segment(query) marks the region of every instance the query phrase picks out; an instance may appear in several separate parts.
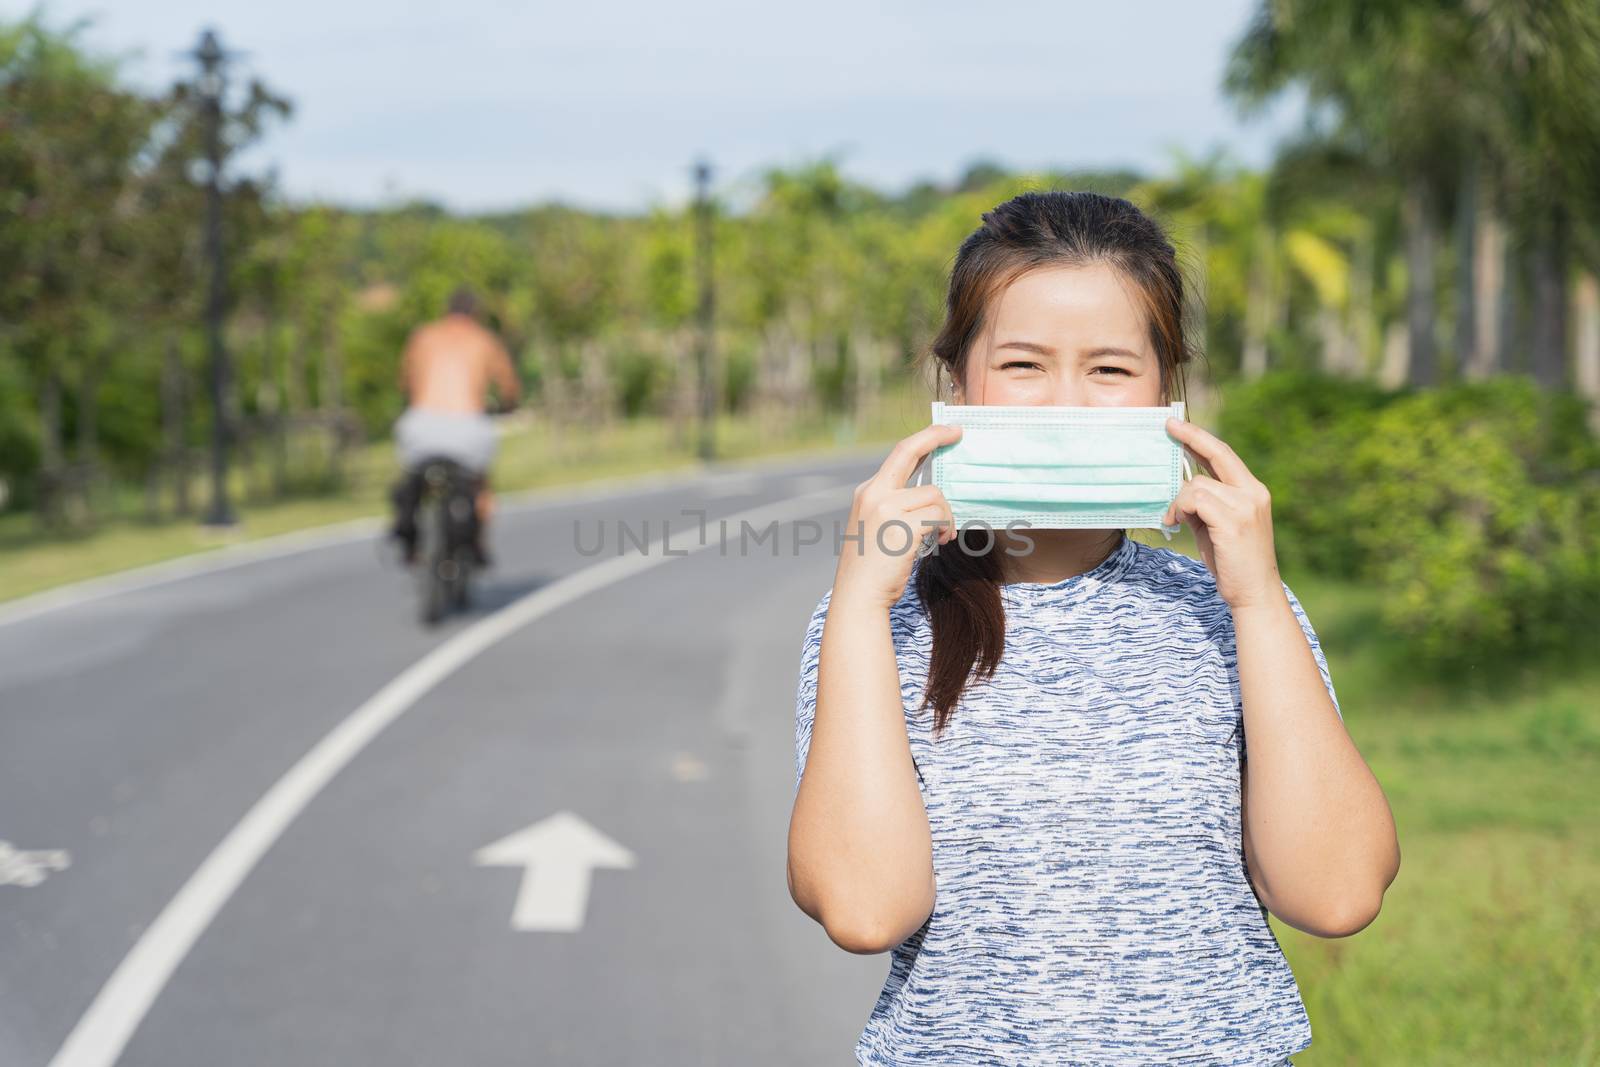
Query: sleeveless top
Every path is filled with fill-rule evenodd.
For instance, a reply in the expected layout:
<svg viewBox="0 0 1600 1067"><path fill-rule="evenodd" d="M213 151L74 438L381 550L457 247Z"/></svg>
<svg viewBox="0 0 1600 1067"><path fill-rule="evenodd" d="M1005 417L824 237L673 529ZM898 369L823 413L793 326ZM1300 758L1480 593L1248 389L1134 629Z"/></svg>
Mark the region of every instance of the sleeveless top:
<svg viewBox="0 0 1600 1067"><path fill-rule="evenodd" d="M1005 650L993 678L968 684L942 737L933 739L931 708L920 711L931 651L931 628L915 590L918 560L890 617L908 736L931 832L936 902L924 925L892 950L888 976L854 1049L859 1064L1279 1064L1311 1043L1309 1022L1295 980L1248 880L1242 845L1240 775L1246 751L1232 614L1203 562L1125 538L1098 567L1055 583L1013 583L1000 586L1006 618ZM803 775L815 709L818 661L831 588L817 604L804 639L796 711L796 790ZM1337 701L1321 647L1300 602L1284 587L1337 711Z"/></svg>

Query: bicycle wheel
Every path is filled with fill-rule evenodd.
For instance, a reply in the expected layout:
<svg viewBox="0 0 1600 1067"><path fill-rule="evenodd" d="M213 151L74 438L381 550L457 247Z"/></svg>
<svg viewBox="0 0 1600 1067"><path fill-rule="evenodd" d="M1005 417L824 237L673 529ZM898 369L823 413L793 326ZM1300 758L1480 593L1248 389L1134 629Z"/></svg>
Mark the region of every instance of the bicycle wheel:
<svg viewBox="0 0 1600 1067"><path fill-rule="evenodd" d="M418 525L425 541L420 556L422 565L419 577L421 600L421 618L426 625L433 625L441 621L448 612L452 601L451 585L448 572L454 569L454 560L450 557L446 509L438 494L430 494L427 503L426 521Z"/></svg>
<svg viewBox="0 0 1600 1067"><path fill-rule="evenodd" d="M452 593L451 602L454 609L460 611L469 608L471 599L470 580L474 564L470 550L460 549L456 554L455 580L452 585Z"/></svg>

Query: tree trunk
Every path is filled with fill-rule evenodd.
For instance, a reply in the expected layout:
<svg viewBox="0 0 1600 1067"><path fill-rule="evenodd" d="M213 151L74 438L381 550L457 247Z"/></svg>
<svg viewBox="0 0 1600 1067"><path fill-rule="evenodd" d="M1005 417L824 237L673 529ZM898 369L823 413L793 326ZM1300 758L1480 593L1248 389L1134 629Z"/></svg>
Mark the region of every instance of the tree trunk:
<svg viewBox="0 0 1600 1067"><path fill-rule="evenodd" d="M1480 200L1480 165L1476 154L1470 154L1464 165L1457 197L1455 246L1457 294L1453 343L1455 372L1458 378L1472 377L1477 349L1476 336L1477 321L1475 268L1477 263L1475 234Z"/></svg>
<svg viewBox="0 0 1600 1067"><path fill-rule="evenodd" d="M267 412L266 430L271 436L272 465L271 476L272 495L281 499L287 491L289 466L287 404L287 379L289 375L289 357L287 347L282 344L281 317L275 275L269 274L270 289L265 308L266 320L263 342L263 394L269 400L270 408Z"/></svg>
<svg viewBox="0 0 1600 1067"><path fill-rule="evenodd" d="M343 378L342 354L333 338L334 329L331 321L325 320L319 325L318 336L320 344L319 373L319 406L322 410L324 427L329 447L327 475L333 484L340 484L344 474L345 430L342 392Z"/></svg>
<svg viewBox="0 0 1600 1067"><path fill-rule="evenodd" d="M1378 377L1381 385L1389 389L1396 389L1407 383L1409 376L1409 363L1412 353L1409 342L1406 324L1397 320L1390 323L1385 334L1383 354Z"/></svg>
<svg viewBox="0 0 1600 1067"><path fill-rule="evenodd" d="M539 350L544 361L544 367L541 378L541 401L549 428L552 453L558 457L563 456L566 443L566 428L569 417L570 392L564 369L563 341L551 337Z"/></svg>
<svg viewBox="0 0 1600 1067"><path fill-rule="evenodd" d="M1466 378L1479 380L1503 373L1506 367L1502 318L1505 310L1507 245L1505 224L1488 198L1480 198L1472 248L1473 261L1472 274L1475 320L1472 333L1472 347L1467 355Z"/></svg>
<svg viewBox="0 0 1600 1067"><path fill-rule="evenodd" d="M1567 221L1564 208L1558 203L1552 203L1534 245L1533 266L1533 295L1531 339L1532 374L1537 383L1548 389L1563 389L1567 383L1566 352L1567 282Z"/></svg>
<svg viewBox="0 0 1600 1067"><path fill-rule="evenodd" d="M182 362L176 338L168 337L161 380L161 406L163 427L164 451L174 483L174 510L179 517L188 517L191 513L188 470L188 449L185 431L185 394Z"/></svg>
<svg viewBox="0 0 1600 1067"><path fill-rule="evenodd" d="M86 518L93 522L98 513L99 491L101 480L98 441L98 396L104 368L105 353L97 347L84 359L78 392L77 453L79 468L82 473L79 483L82 494L82 504Z"/></svg>
<svg viewBox="0 0 1600 1067"><path fill-rule="evenodd" d="M294 342L288 349L288 361L285 388L285 403L290 415L298 415L307 411L308 401L306 386L307 382L306 333L302 330L296 328Z"/></svg>
<svg viewBox="0 0 1600 1067"><path fill-rule="evenodd" d="M810 323L802 319L792 306L785 312L786 380L795 412L813 412L819 405L814 384L816 380L813 344L808 340Z"/></svg>
<svg viewBox="0 0 1600 1067"><path fill-rule="evenodd" d="M611 426L614 418L617 392L606 348L595 338L586 338L579 343L580 375L579 383L585 422L602 428Z"/></svg>
<svg viewBox="0 0 1600 1067"><path fill-rule="evenodd" d="M1407 304L1408 382L1421 386L1434 385L1438 378L1433 326L1435 313L1434 251L1436 242L1434 228L1432 193L1425 179L1413 176L1408 182L1403 208L1408 275L1407 284Z"/></svg>
<svg viewBox="0 0 1600 1067"><path fill-rule="evenodd" d="M1339 309L1332 306L1321 306L1316 311L1316 329L1321 344L1323 373L1333 376L1346 376L1349 370L1351 344Z"/></svg>
<svg viewBox="0 0 1600 1067"><path fill-rule="evenodd" d="M80 384L78 400L77 453L80 462L90 465L97 464L99 459L97 418L98 392L103 369L103 356L96 354L85 358Z"/></svg>
<svg viewBox="0 0 1600 1067"><path fill-rule="evenodd" d="M857 329L851 336L851 347L855 371L853 408L855 423L858 432L864 431L876 417L878 404L882 359L882 343L865 329Z"/></svg>
<svg viewBox="0 0 1600 1067"><path fill-rule="evenodd" d="M1600 281L1593 272L1584 271L1579 277L1574 298L1573 314L1575 338L1574 365L1574 382L1579 392L1590 401L1589 422L1594 431L1600 434Z"/></svg>
<svg viewBox="0 0 1600 1067"><path fill-rule="evenodd" d="M674 452L687 451L691 446L691 435L695 416L694 401L694 388L696 380L696 370L693 360L693 349L688 332L679 327L666 336L666 345L673 372L669 409L671 429L669 441Z"/></svg>
<svg viewBox="0 0 1600 1067"><path fill-rule="evenodd" d="M1247 381L1259 378L1266 372L1268 362L1267 335L1273 312L1273 291L1270 259L1276 238L1271 227L1263 226L1260 230L1248 276L1244 344L1241 356L1241 374Z"/></svg>
<svg viewBox="0 0 1600 1067"><path fill-rule="evenodd" d="M1524 335L1522 327L1523 295L1523 282L1526 275L1524 250L1511 240L1509 231L1502 258L1503 274L1498 314L1499 327L1496 345L1497 372L1508 374L1521 371Z"/></svg>
<svg viewBox="0 0 1600 1067"><path fill-rule="evenodd" d="M52 353L46 368L40 398L40 516L49 524L55 524L60 519L62 500L61 495L64 463L61 418L61 384Z"/></svg>
<svg viewBox="0 0 1600 1067"><path fill-rule="evenodd" d="M1354 376L1365 377L1373 373L1377 345L1374 340L1378 332L1374 317L1374 296L1377 250L1376 242L1368 232L1357 240L1351 256L1349 322L1353 348L1350 358L1349 372Z"/></svg>

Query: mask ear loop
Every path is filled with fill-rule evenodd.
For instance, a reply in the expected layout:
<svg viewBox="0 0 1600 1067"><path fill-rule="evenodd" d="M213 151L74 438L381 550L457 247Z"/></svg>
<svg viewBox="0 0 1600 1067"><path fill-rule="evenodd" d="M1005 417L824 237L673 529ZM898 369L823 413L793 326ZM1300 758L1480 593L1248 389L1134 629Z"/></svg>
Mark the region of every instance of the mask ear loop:
<svg viewBox="0 0 1600 1067"><path fill-rule="evenodd" d="M1180 455L1182 468L1185 482L1195 477L1189 458L1187 448L1180 446ZM1162 526L1161 531L1168 542L1172 540L1172 534L1181 528L1182 523L1175 523L1172 527Z"/></svg>
<svg viewBox="0 0 1600 1067"><path fill-rule="evenodd" d="M928 477L928 469L932 462L932 451L924 456L915 469L911 486L918 486L929 484ZM936 539L938 535L936 530L930 530L921 536L917 553L919 559L934 552L937 544Z"/></svg>

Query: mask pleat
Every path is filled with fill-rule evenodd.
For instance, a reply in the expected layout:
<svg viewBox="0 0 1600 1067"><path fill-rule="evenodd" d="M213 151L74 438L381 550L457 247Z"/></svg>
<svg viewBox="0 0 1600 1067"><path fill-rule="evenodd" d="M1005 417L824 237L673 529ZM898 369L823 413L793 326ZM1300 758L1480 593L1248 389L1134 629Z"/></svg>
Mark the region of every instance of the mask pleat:
<svg viewBox="0 0 1600 1067"><path fill-rule="evenodd" d="M1111 504L1169 502L1173 494L1170 481L1089 485L1031 483L1024 487L1025 491L1018 493L1018 486L954 482L945 491L947 496L973 502L1066 503L1107 503Z"/></svg>
<svg viewBox="0 0 1600 1067"><path fill-rule="evenodd" d="M944 462L943 477L951 486L980 484L1051 485L1066 485L1159 484L1164 488L1171 483L1171 463L1145 464L1134 466L1101 466L1081 464L987 465L946 458Z"/></svg>

